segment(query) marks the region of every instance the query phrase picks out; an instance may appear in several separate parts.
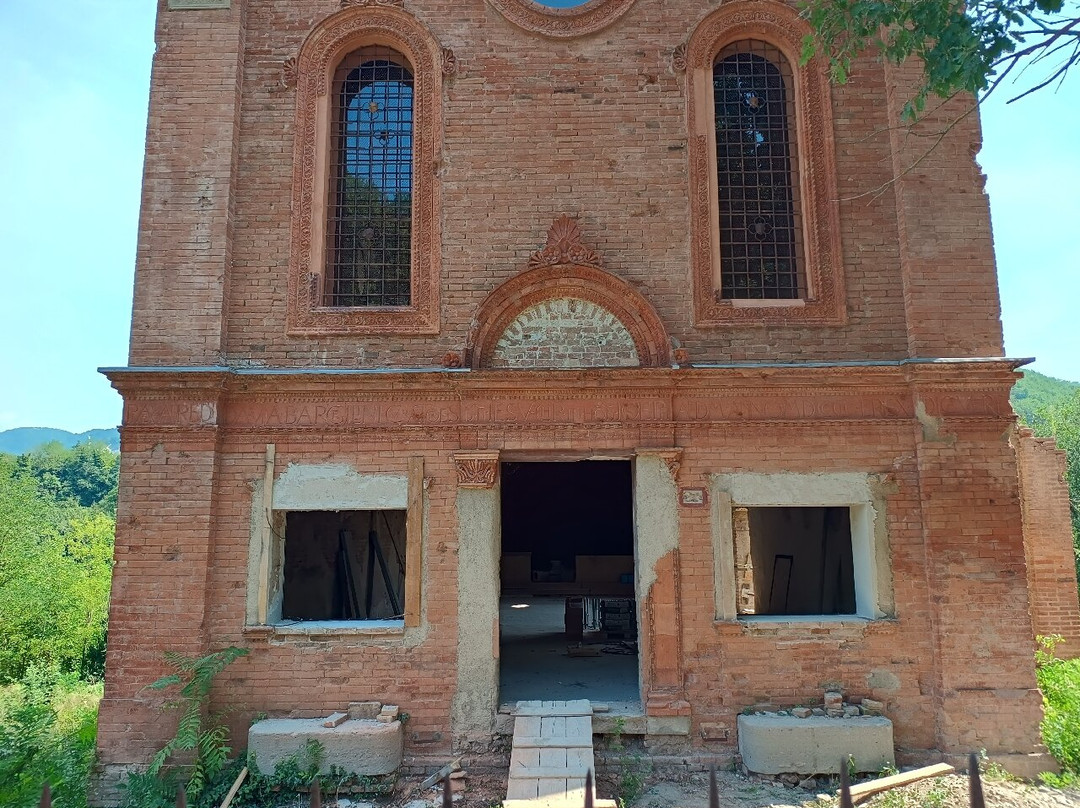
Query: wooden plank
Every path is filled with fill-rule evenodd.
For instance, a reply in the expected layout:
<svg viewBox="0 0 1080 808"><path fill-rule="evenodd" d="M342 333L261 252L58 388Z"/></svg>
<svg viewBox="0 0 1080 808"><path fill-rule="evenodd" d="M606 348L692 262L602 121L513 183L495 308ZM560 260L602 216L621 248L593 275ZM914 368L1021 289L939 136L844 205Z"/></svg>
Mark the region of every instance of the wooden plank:
<svg viewBox="0 0 1080 808"><path fill-rule="evenodd" d="M574 738L586 738L591 739L592 735L592 720L591 716L575 716L566 718L566 736Z"/></svg>
<svg viewBox="0 0 1080 808"><path fill-rule="evenodd" d="M421 790L428 788L449 775L453 771L460 769L460 762L461 758L457 758L444 766L436 772L424 780L420 786Z"/></svg>
<svg viewBox="0 0 1080 808"><path fill-rule="evenodd" d="M232 802L248 774L248 768L245 766L241 771L229 790L219 808L229 808Z"/></svg>
<svg viewBox="0 0 1080 808"><path fill-rule="evenodd" d="M566 717L562 716L547 716L541 718L541 729L540 736L547 738L566 738Z"/></svg>
<svg viewBox="0 0 1080 808"><path fill-rule="evenodd" d="M537 787L537 794L540 797L553 796L560 796L565 794L567 789L567 781L565 777L555 779L536 779Z"/></svg>
<svg viewBox="0 0 1080 808"><path fill-rule="evenodd" d="M573 794L569 795L559 795L552 797L525 799L519 799L509 798L503 801L503 808L581 808L584 803L583 794L579 795ZM595 799L594 804L595 808L618 808L618 804L615 800L605 799Z"/></svg>
<svg viewBox="0 0 1080 808"><path fill-rule="evenodd" d="M533 767L538 767L540 764L540 749L532 748L520 749L516 748L512 750L509 775L512 777L515 771L522 768Z"/></svg>
<svg viewBox="0 0 1080 808"><path fill-rule="evenodd" d="M941 763L866 782L852 787L850 792L854 803L861 802L873 795L887 790L922 780L955 772L955 768L948 764Z"/></svg>
<svg viewBox="0 0 1080 808"><path fill-rule="evenodd" d="M538 736L522 736L515 738L513 742L515 746L522 748L553 748L557 747L574 748L592 748L592 739L561 737L563 738L546 738Z"/></svg>
<svg viewBox="0 0 1080 808"><path fill-rule="evenodd" d="M592 716L592 708L589 700L572 700L558 703L546 701L520 701L513 712L514 716L529 716L533 715L548 716L558 715L565 716Z"/></svg>
<svg viewBox="0 0 1080 808"><path fill-rule="evenodd" d="M510 777L517 779L531 778L536 779L581 779L583 784L588 769L580 766L572 767L565 765L546 765L542 764L538 766L516 767L511 769Z"/></svg>
<svg viewBox="0 0 1080 808"><path fill-rule="evenodd" d="M507 800L527 800L538 796L538 780L534 779L520 779L514 778L508 781L507 794Z"/></svg>
<svg viewBox="0 0 1080 808"><path fill-rule="evenodd" d="M276 444L266 444L262 496L262 522L260 526L260 543L261 553L259 563L257 595L257 616L259 625L266 625L268 621L269 595L269 581L274 537L272 528L273 518L273 490L276 448Z"/></svg>
<svg viewBox="0 0 1080 808"><path fill-rule="evenodd" d="M585 771L593 770L595 768L594 761L594 756L592 748L567 748L567 767L571 769L579 769Z"/></svg>
<svg viewBox="0 0 1080 808"><path fill-rule="evenodd" d="M423 565L423 505L424 461L423 457L410 457L408 461L408 498L406 522L405 594L404 621L405 627L417 627L421 624Z"/></svg>
<svg viewBox="0 0 1080 808"><path fill-rule="evenodd" d="M526 716L524 717L519 717L515 720L514 737L515 744L518 737L537 737L541 735L541 716Z"/></svg>
<svg viewBox="0 0 1080 808"><path fill-rule="evenodd" d="M551 769L560 769L564 772L562 778L566 777L565 773L567 764L567 749L562 747L557 748L545 748L539 749L540 766Z"/></svg>

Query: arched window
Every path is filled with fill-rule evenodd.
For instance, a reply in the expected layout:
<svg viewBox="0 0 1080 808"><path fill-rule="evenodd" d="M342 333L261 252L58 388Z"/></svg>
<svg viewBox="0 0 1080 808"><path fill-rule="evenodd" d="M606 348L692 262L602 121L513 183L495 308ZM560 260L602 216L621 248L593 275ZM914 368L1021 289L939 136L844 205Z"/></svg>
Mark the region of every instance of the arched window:
<svg viewBox="0 0 1080 808"><path fill-rule="evenodd" d="M847 320L828 68L820 55L804 63L798 61L809 26L794 9L777 0L742 0L721 5L703 18L685 45L673 53L673 67L686 70L691 268L695 326L760 325L841 325Z"/></svg>
<svg viewBox="0 0 1080 808"><path fill-rule="evenodd" d="M314 26L282 78L287 88L289 74L295 77L296 106L291 215L292 235L286 315L289 335L437 334L440 328L441 292L441 198L439 165L442 157L442 79L453 74L456 60L414 17L394 5L353 3Z"/></svg>
<svg viewBox="0 0 1080 808"><path fill-rule="evenodd" d="M333 82L333 119L331 129L331 176L328 188L325 305L333 307L393 307L410 305L412 205L413 74L404 55L389 47L365 47L348 54L337 67Z"/></svg>
<svg viewBox="0 0 1080 808"><path fill-rule="evenodd" d="M720 254L720 299L801 299L807 291L803 273L800 197L791 68L780 50L760 40L739 40L720 50L713 65L713 87Z"/></svg>

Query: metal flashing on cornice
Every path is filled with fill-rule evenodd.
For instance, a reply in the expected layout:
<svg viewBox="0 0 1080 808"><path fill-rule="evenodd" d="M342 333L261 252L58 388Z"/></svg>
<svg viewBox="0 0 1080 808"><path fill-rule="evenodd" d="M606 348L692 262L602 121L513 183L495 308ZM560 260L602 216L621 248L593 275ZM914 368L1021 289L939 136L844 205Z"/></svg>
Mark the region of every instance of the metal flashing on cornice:
<svg viewBox="0 0 1080 808"><path fill-rule="evenodd" d="M213 373L233 375L376 375L399 374L445 373L471 373L471 368L415 367L391 368L282 368L260 367L198 366L126 366L124 367L99 367L98 372L107 375L111 374L182 373Z"/></svg>
<svg viewBox="0 0 1080 808"><path fill-rule="evenodd" d="M1015 369L1029 364L1035 361L1033 357L1023 358L995 357L968 357L964 358L908 358L896 360L860 360L768 362L702 363L691 363L690 367L697 369L741 369L764 368L826 368L849 367L901 367L911 365L985 364L1001 363L1010 364Z"/></svg>
<svg viewBox="0 0 1080 808"><path fill-rule="evenodd" d="M131 374L219 374L241 376L354 376L416 374L466 374L474 372L471 368L420 367L380 368L301 368L206 366L125 366L121 367L99 367L97 371L107 376ZM781 361L759 362L754 361L723 363L691 363L688 367L700 370L805 369L897 367L961 364L1006 364L1016 369L1034 362L1034 358L982 357L960 358L909 358L892 360ZM633 368L617 368L624 372ZM589 368L593 372L603 369ZM540 371L552 369L534 369Z"/></svg>

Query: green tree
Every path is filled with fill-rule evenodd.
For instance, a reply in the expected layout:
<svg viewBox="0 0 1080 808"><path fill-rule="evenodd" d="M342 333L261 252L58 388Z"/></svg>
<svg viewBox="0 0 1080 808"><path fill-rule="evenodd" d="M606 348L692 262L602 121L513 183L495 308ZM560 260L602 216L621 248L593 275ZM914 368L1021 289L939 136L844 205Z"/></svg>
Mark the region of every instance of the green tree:
<svg viewBox="0 0 1080 808"><path fill-rule="evenodd" d="M819 49L827 55L835 82L846 82L855 56L871 47L890 62L899 63L915 57L923 67L922 82L905 108L908 118L919 115L931 94L946 99L965 92L982 99L1008 79L1023 75L1025 82L1017 98L1061 80L1070 68L1080 62L1080 14L1074 0L950 0L805 0L804 12L817 34L807 42L804 57Z"/></svg>
<svg viewBox="0 0 1080 808"><path fill-rule="evenodd" d="M102 673L115 520L110 515L71 504L62 504L41 495L36 477L10 472L0 476L0 684L20 679L32 662L94 678Z"/></svg>
<svg viewBox="0 0 1080 808"><path fill-rule="evenodd" d="M84 507L98 506L107 512L115 514L117 485L119 472L119 456L103 442L87 441L69 449L56 442L47 443L30 452L20 456L13 462L16 474L34 477L42 493L58 501L72 501Z"/></svg>

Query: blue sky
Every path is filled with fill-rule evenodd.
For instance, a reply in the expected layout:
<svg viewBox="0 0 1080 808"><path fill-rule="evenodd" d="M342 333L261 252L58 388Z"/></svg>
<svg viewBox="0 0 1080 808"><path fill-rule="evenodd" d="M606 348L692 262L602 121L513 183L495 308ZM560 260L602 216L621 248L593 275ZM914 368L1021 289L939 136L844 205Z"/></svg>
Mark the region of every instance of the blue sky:
<svg viewBox="0 0 1080 808"><path fill-rule="evenodd" d="M51 3L0 0L0 72L5 78L0 95L0 268L4 289L0 335L6 348L0 361L5 387L0 399L0 430L21 426L51 426L77 431L118 424L121 400L95 368L126 363L143 144L155 4L149 0L57 0ZM1036 370L1062 378L1080 381L1080 190L1080 74L1076 74L1056 93L1046 91L1006 107L1004 92L984 106L984 147L979 159L989 178L1008 355L1037 357ZM543 0L550 5L575 5L577 0Z"/></svg>

